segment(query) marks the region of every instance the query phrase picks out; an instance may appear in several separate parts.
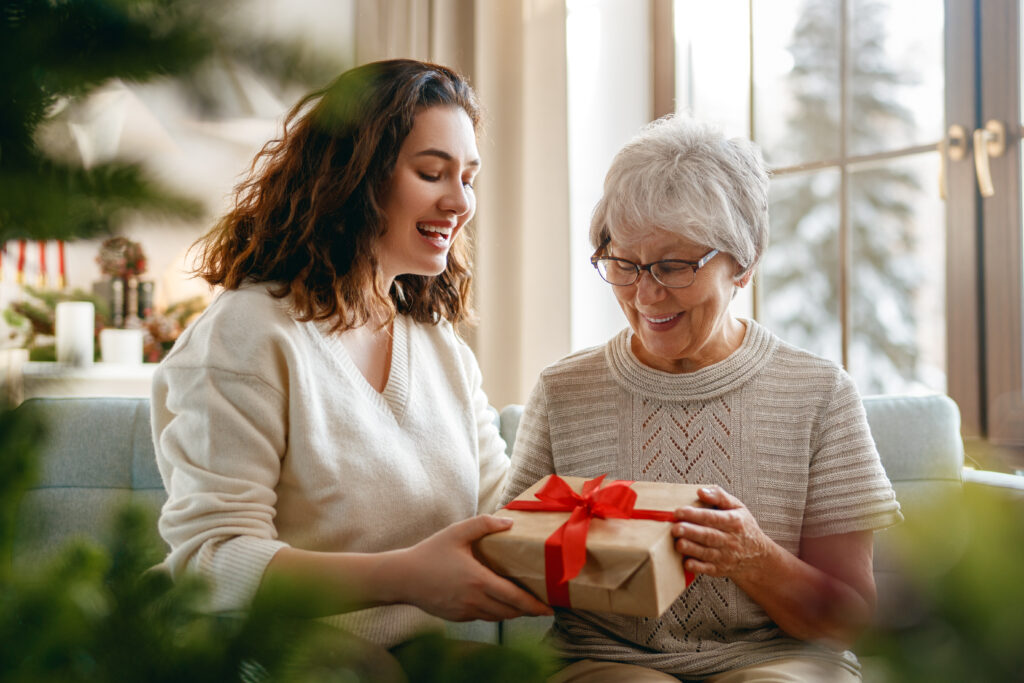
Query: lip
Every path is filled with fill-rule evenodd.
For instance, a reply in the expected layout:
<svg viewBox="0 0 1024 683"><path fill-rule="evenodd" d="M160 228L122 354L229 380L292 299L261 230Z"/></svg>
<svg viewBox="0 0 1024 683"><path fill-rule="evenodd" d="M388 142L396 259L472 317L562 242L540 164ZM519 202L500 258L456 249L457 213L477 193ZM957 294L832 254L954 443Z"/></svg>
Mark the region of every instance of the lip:
<svg viewBox="0 0 1024 683"><path fill-rule="evenodd" d="M448 250L458 230L458 224L447 220L435 220L433 221L417 221L416 225L418 233L422 239L435 249L442 251ZM420 226L435 228L439 228L447 231L447 234L435 233L428 231L421 230Z"/></svg>
<svg viewBox="0 0 1024 683"><path fill-rule="evenodd" d="M672 315L649 316L641 313L640 317L648 328L654 331L663 331L673 328L682 318L685 312L679 312Z"/></svg>

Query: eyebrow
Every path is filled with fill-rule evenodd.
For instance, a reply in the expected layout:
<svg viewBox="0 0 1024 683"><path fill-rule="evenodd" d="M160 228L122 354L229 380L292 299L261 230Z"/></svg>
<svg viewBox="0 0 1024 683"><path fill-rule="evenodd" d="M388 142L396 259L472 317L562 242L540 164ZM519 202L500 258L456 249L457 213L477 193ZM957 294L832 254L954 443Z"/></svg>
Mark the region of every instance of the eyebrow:
<svg viewBox="0 0 1024 683"><path fill-rule="evenodd" d="M416 153L413 157L428 156L434 156L446 161L454 161L454 157L446 151L434 148L430 148ZM467 166L480 167L481 163L480 159L478 158L467 162Z"/></svg>

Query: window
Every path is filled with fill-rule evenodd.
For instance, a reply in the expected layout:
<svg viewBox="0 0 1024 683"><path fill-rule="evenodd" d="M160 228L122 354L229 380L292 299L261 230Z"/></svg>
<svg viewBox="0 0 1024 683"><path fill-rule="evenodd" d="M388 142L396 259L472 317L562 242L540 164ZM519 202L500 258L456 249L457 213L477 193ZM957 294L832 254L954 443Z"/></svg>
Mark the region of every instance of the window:
<svg viewBox="0 0 1024 683"><path fill-rule="evenodd" d="M784 339L844 364L865 394L946 390L946 351L944 341L944 221L938 186L942 129L942 0L912 4L881 0L777 0L772 2L675 0L677 108L720 123L729 134L749 136L760 144L773 174L771 203L772 241L755 284L755 316Z"/></svg>
<svg viewBox="0 0 1024 683"><path fill-rule="evenodd" d="M938 391L950 394L960 405L969 452L986 468L1024 468L1024 417L1022 315L1024 292L1021 215L1022 173L1020 149L1022 77L1020 0L923 0L914 4L892 0L717 0L654 0L631 5L648 14L669 7L673 35L665 42L664 22L651 21L653 90L666 70L658 57L668 41L676 109L720 124L728 134L751 137L760 144L772 171L772 241L749 299L736 301L737 313L753 315L787 340L844 364L864 394ZM993 196L979 195L974 133L990 119L1003 123L1007 145L1001 155L990 155ZM612 5L614 0L575 0L575 8ZM585 339L573 333L573 347L604 341L606 334ZM573 217L575 240L586 222ZM947 132L954 123L963 128L960 138ZM606 327L622 326L610 313ZM587 311L608 309L604 302Z"/></svg>

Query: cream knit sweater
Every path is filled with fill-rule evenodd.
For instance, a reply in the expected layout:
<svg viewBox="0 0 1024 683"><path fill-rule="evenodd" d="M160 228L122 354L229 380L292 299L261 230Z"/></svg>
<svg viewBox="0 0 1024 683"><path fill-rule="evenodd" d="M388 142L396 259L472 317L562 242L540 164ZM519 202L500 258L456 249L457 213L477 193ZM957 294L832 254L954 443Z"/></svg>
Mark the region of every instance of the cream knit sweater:
<svg viewBox="0 0 1024 683"><path fill-rule="evenodd" d="M886 527L902 520L898 504L878 458L859 397L850 377L834 364L786 344L754 321L748 321L742 346L726 360L692 373L670 374L641 365L630 349L631 332L625 329L605 346L581 351L546 368L532 392L517 433L506 502L547 473L591 477L610 472L611 478L719 485L746 503L764 531L784 548L796 555L802 536L813 537ZM788 637L729 579L701 576L660 619L638 618L559 609L550 637L567 657L612 660L642 665L689 678L700 678L782 656L803 655L837 660L856 672L856 657Z"/></svg>
<svg viewBox="0 0 1024 683"><path fill-rule="evenodd" d="M357 369L339 339L322 324L297 322L289 313L287 301L270 297L264 285L223 292L183 335L156 372L152 397L152 425L158 465L169 496L160 516L159 530L172 549L165 562L174 576L193 569L212 583L212 611L243 609L250 601L273 554L285 545L316 551L375 552L407 547L450 524L495 508L509 467L473 354L446 323L422 326L400 315L395 321L391 372L383 393L376 392ZM410 605L395 605L328 618L329 622L389 647L440 621Z"/></svg>

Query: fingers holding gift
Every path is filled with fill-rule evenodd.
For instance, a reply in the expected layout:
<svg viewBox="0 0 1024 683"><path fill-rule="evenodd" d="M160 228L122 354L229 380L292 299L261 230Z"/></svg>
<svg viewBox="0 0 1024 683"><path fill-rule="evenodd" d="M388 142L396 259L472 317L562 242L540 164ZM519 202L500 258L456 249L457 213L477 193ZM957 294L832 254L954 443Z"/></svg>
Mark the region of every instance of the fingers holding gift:
<svg viewBox="0 0 1024 683"><path fill-rule="evenodd" d="M721 527L731 526L735 528L743 524L748 516L752 517L744 504L737 498L718 486L701 487L698 491L698 497L703 506L691 505L675 509L675 520L708 526Z"/></svg>
<svg viewBox="0 0 1024 683"><path fill-rule="evenodd" d="M745 573L761 571L770 553L771 542L761 529L749 511L745 507L727 510L716 510L696 508L687 508L677 511L677 519L685 519L673 525L672 533L675 539L675 548L684 556L684 568L690 571L715 576L738 576Z"/></svg>
<svg viewBox="0 0 1024 683"><path fill-rule="evenodd" d="M460 588L457 592L452 594L444 608L445 614L440 615L452 621L465 621L478 619L496 621L514 618L525 615L550 614L552 610L521 588L481 567L482 571L477 580Z"/></svg>
<svg viewBox="0 0 1024 683"><path fill-rule="evenodd" d="M405 551L404 576L406 601L442 618L455 621L479 619L500 620L528 614L532 615L551 614L551 609L521 588L494 573L479 562L472 552L471 543L484 535L507 529L511 524L511 520L483 515L450 526Z"/></svg>
<svg viewBox="0 0 1024 683"><path fill-rule="evenodd" d="M745 507L741 501L720 486L712 485L699 488L697 492L698 498L703 505L709 507L723 510L728 509L741 508Z"/></svg>
<svg viewBox="0 0 1024 683"><path fill-rule="evenodd" d="M525 590L511 581L491 572L485 568L490 577L486 591L491 604L496 608L496 613L501 614L496 619L506 619L526 615L531 615L535 616L544 615L550 616L554 613L552 609Z"/></svg>

